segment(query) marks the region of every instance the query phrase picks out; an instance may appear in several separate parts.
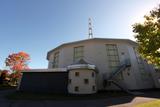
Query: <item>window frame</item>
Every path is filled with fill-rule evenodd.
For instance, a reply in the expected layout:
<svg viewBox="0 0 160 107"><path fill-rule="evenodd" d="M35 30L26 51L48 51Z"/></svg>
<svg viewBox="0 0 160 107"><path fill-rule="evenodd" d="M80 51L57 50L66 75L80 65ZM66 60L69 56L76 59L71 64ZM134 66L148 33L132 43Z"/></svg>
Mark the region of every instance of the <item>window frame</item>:
<svg viewBox="0 0 160 107"><path fill-rule="evenodd" d="M138 65L138 68L140 72L141 76L143 80L146 80L150 78L150 73L145 71L145 67L143 58L140 56L138 52L136 47L133 47L133 48L135 55Z"/></svg>
<svg viewBox="0 0 160 107"><path fill-rule="evenodd" d="M105 45L106 47L107 57L108 59L109 67L111 71L110 73L115 72L118 68L120 65L120 60L118 50L117 44L107 44ZM124 79L122 71L118 76L119 81L120 80L123 80Z"/></svg>
<svg viewBox="0 0 160 107"><path fill-rule="evenodd" d="M73 54L73 62L74 62L83 58L84 56L84 46L76 46L78 47L74 47Z"/></svg>
<svg viewBox="0 0 160 107"><path fill-rule="evenodd" d="M59 51L58 51L54 53L53 65L51 66L54 68L58 68L59 64Z"/></svg>

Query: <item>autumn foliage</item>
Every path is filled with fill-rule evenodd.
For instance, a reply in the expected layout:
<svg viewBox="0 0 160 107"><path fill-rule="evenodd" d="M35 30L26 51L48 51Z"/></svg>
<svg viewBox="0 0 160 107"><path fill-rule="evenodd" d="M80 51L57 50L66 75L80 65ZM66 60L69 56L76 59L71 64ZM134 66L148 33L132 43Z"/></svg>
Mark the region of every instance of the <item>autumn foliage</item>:
<svg viewBox="0 0 160 107"><path fill-rule="evenodd" d="M2 69L1 74L3 74L7 75L9 71L7 70L3 70Z"/></svg>
<svg viewBox="0 0 160 107"><path fill-rule="evenodd" d="M28 54L24 52L17 52L19 53L14 53L10 55L7 57L5 62L6 64L6 66L8 66L12 72L10 75L11 81L14 81L14 84L17 84L18 79L21 77L21 71L26 69L30 69L28 67L28 63L30 59L30 58L29 54Z"/></svg>
<svg viewBox="0 0 160 107"><path fill-rule="evenodd" d="M24 52L20 52L18 53L14 53L8 56L8 59L7 57L5 62L7 67L8 66L12 71L21 71L25 69L29 69L28 68L27 62L31 59L30 58L29 54L28 54Z"/></svg>

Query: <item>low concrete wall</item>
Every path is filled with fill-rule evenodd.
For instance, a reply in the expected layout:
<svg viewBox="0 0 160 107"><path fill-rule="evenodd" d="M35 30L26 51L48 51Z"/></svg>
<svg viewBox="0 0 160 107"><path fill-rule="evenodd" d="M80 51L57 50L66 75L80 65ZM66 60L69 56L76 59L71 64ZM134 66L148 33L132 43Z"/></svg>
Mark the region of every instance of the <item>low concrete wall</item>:
<svg viewBox="0 0 160 107"><path fill-rule="evenodd" d="M18 91L19 90L20 91L33 92L37 92L54 93L66 93L68 92L67 88L68 80L68 72L23 72L23 74L19 87Z"/></svg>

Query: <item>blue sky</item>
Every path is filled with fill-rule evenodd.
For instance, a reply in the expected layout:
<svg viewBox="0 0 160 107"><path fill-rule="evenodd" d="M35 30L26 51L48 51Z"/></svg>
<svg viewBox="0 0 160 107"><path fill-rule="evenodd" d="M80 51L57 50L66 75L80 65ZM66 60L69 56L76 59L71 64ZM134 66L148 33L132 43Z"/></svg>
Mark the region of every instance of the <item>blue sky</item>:
<svg viewBox="0 0 160 107"><path fill-rule="evenodd" d="M76 40L87 39L88 35L88 18L90 17L92 18L93 30L94 37L107 38L125 38L134 40L132 30L132 26L130 26L136 22L139 22L143 20L143 16L153 8L159 4L159 0L0 0L0 69L5 69L5 65L4 62L6 57L11 53L15 52L24 51L31 55L31 60L29 64L30 68L47 68L47 63L46 56L48 51L63 43L72 41Z"/></svg>

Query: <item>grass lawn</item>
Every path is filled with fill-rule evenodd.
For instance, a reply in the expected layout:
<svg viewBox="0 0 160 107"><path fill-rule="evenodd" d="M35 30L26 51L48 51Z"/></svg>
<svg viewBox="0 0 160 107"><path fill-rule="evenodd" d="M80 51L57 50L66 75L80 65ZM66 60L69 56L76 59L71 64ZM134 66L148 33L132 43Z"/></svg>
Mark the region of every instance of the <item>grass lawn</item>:
<svg viewBox="0 0 160 107"><path fill-rule="evenodd" d="M155 100L157 101L153 101L141 104L134 106L137 107L160 107L160 100Z"/></svg>
<svg viewBox="0 0 160 107"><path fill-rule="evenodd" d="M128 96L129 94L122 92L99 92L95 94L89 95L79 95L63 94L56 94L52 93L48 94L40 93L34 93L20 92L16 92L11 94L10 94L6 96L8 99L15 100L82 100L97 99L101 99L113 97Z"/></svg>

